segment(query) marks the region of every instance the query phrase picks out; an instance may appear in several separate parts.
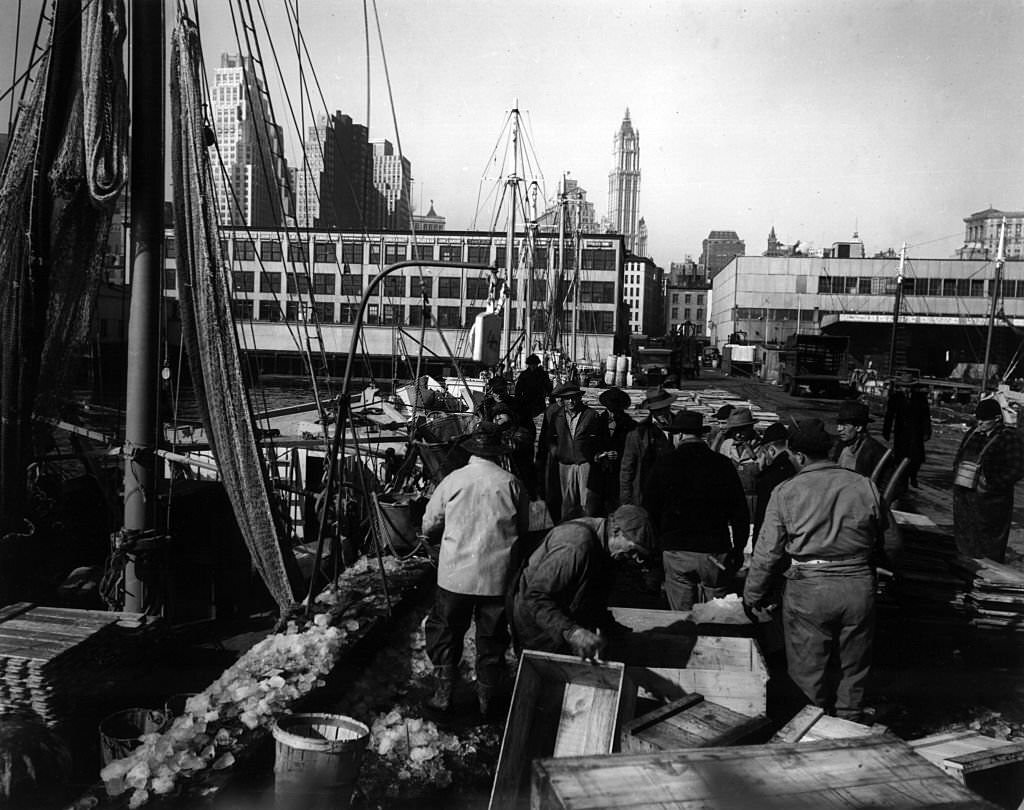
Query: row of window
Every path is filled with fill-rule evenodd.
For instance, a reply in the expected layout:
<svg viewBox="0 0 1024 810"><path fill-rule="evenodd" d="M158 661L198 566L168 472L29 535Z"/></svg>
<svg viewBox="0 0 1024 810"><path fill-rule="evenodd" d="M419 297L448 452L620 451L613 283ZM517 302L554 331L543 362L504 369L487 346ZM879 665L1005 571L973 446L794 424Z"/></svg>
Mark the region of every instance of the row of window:
<svg viewBox="0 0 1024 810"><path fill-rule="evenodd" d="M671 293L671 304L678 304L680 295L679 293ZM683 303L688 304L692 303L693 294L686 293L688 294L683 294L684 299ZM704 304L704 294L698 293L696 296L696 304Z"/></svg>
<svg viewBox="0 0 1024 810"><path fill-rule="evenodd" d="M670 320L675 321L679 321L679 307L672 307L671 309ZM691 320L691 316L694 311L689 307L685 307L683 310L683 320ZM697 308L695 311L695 316L697 321L703 321L704 317L704 312L703 308Z"/></svg>
<svg viewBox="0 0 1024 810"><path fill-rule="evenodd" d="M491 245L477 245L421 244L385 244L371 243L360 241L341 241L340 246L340 259L337 242L313 242L313 262L328 264L382 264L388 265L407 260L434 261L455 264L491 264ZM583 249L580 260L582 270L612 271L616 269L614 250L600 249ZM254 261L257 257L257 243L253 240L236 238L233 242L233 260L238 261ZM260 240L259 245L259 258L265 262L280 262L285 254L279 240ZM290 262L306 263L309 257L308 242L288 242L286 259ZM534 251L533 266L536 270L548 267L549 249L545 246L538 246ZM493 264L502 267L506 265L506 246L496 246ZM165 258L176 258L176 245L174 237L166 237L165 242ZM562 267L573 270L575 266L575 251L566 250ZM552 247L551 252L552 266L558 267L558 247ZM229 256L229 241L225 239L220 244L222 255ZM519 266L519 246L513 248L513 265Z"/></svg>
<svg viewBox="0 0 1024 810"><path fill-rule="evenodd" d="M410 277L394 274L383 279L378 289L384 296L393 298L426 296L433 299L436 280L436 298L462 299L463 279L456 277ZM233 271L232 276L232 292L257 292L257 275L260 293L282 293L282 274L286 279L286 293L306 295L310 289L310 277L302 274L271 271ZM312 289L314 295L332 295L336 294L361 296L363 292L363 276L358 274L312 273ZM580 302L614 304L614 282L580 281ZM466 300L487 300L490 283L489 278L466 278L464 287ZM548 287L546 279L533 279L532 299L537 302L547 301ZM175 269L166 268L164 272L163 289L171 290L175 288ZM517 298L518 287L522 286L525 295L525 280L519 280L511 285L513 299ZM568 280L562 282L562 296L568 292Z"/></svg>
<svg viewBox="0 0 1024 810"><path fill-rule="evenodd" d="M904 295L939 297L989 297L990 284L984 278L904 278L902 288ZM818 293L823 294L848 295L892 295L896 293L897 282L895 278L887 277L827 277L823 276L818 279ZM1024 281L1003 280L1003 297L1024 297Z"/></svg>
<svg viewBox="0 0 1024 810"><path fill-rule="evenodd" d="M359 308L356 304L326 302L318 301L311 306L295 301L286 301L284 311L275 301L232 300L232 308L235 319L274 322L297 322L301 320L317 321L322 324L354 324ZM368 304L365 321L368 325L421 326L423 318L423 308L418 306ZM433 317L441 328L470 328L479 313L485 310L481 307L453 307L439 306L427 310L428 324ZM606 311L580 311L579 331L610 334L614 331L614 313ZM546 325L547 311L533 310L533 329L543 329ZM562 327L566 330L572 329L568 315L564 315ZM517 315L517 321L526 319Z"/></svg>

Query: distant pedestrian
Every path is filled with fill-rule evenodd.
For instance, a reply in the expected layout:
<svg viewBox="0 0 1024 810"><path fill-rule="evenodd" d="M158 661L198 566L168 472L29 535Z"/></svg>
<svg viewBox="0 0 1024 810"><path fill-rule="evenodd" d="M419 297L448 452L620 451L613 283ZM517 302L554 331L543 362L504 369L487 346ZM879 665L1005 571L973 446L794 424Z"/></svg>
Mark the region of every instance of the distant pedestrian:
<svg viewBox="0 0 1024 810"><path fill-rule="evenodd" d="M917 474L925 458L925 443L931 438L932 430L930 411L926 387L917 384L911 374L901 374L895 381L887 402L883 425L883 436L887 441L891 440L893 455L897 463L903 459L908 459L907 479L911 487L917 487Z"/></svg>
<svg viewBox="0 0 1024 810"><path fill-rule="evenodd" d="M668 429L675 441L675 449L656 460L643 497L657 535L665 574L665 592L672 610L686 611L692 609L698 588L705 598L721 597L727 594L733 576L740 566L750 530L750 513L740 480L734 466L727 458L711 450L702 438L706 431L701 413L683 410L676 415Z"/></svg>
<svg viewBox="0 0 1024 810"><path fill-rule="evenodd" d="M960 551L969 557L985 557L1003 563L1013 516L1014 486L1024 475L1024 441L1018 430L1004 423L1001 406L993 397L981 401L974 412L978 423L965 436L955 456L953 498L954 535Z"/></svg>
<svg viewBox="0 0 1024 810"><path fill-rule="evenodd" d="M629 395L615 386L602 392L597 400L607 409L598 415L595 431L597 436L596 451L589 475L588 488L596 499L595 506L597 516L608 516L618 507L620 496L620 470L627 440L638 425L626 412L631 403Z"/></svg>
<svg viewBox="0 0 1024 810"><path fill-rule="evenodd" d="M777 589L775 578L784 572L783 611L787 665L790 677L812 704L854 721L861 717L865 682L869 673L875 621L875 558L882 550L886 518L876 486L868 479L827 459L833 440L820 419L806 419L791 434L789 444L798 472L793 478L778 485L771 496L745 582L744 603L753 610L767 607Z"/></svg>
<svg viewBox="0 0 1024 810"><path fill-rule="evenodd" d="M435 712L450 712L466 631L475 622L477 690L481 713L488 715L500 684L509 639L505 609L505 596L513 567L513 545L527 533L529 515L526 495L519 479L498 464L510 449L502 443L500 429L490 423L482 423L462 446L472 455L467 465L448 474L437 486L426 507L421 531L430 538L440 540L435 599L425 625L427 654L434 668L435 691L428 704Z"/></svg>
<svg viewBox="0 0 1024 810"><path fill-rule="evenodd" d="M848 400L841 403L837 417L838 438L833 447L831 457L842 467L871 477L886 451L886 447L870 434L868 425L872 420L868 406L856 400Z"/></svg>

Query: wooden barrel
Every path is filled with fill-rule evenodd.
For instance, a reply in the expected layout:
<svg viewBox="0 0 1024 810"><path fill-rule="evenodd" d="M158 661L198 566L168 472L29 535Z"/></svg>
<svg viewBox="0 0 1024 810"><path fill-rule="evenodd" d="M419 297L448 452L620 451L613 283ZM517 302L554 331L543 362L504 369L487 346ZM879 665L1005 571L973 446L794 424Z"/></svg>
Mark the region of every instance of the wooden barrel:
<svg viewBox="0 0 1024 810"><path fill-rule="evenodd" d="M272 730L276 745L275 768L275 795L278 808L301 808L305 810L335 810L349 808L363 753L369 738L369 729L363 724L347 716L321 713L310 713L278 718Z"/></svg>

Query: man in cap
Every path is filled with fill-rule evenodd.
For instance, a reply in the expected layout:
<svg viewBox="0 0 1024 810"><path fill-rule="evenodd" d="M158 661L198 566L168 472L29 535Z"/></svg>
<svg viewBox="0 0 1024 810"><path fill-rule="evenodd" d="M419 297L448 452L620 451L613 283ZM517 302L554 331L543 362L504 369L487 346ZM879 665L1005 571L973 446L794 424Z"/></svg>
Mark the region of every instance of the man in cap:
<svg viewBox="0 0 1024 810"><path fill-rule="evenodd" d="M874 627L875 571L873 562L882 551L886 518L876 486L867 478L828 459L833 440L820 419L806 419L790 434L789 447L799 473L776 487L771 497L746 578L743 603L752 610L767 607L777 586L774 578L785 569L786 584L783 597L783 620L788 671L792 679L812 704L851 720L860 717L866 679L869 673ZM830 659L839 660L839 673L828 673Z"/></svg>
<svg viewBox="0 0 1024 810"><path fill-rule="evenodd" d="M651 470L658 457L671 451L672 444L665 431L672 419L671 406L676 397L661 388L648 390L645 398L640 404L640 408L647 410L647 417L638 420L636 428L627 436L623 451L619 480L619 497L621 503L643 506L643 494Z"/></svg>
<svg viewBox="0 0 1024 810"><path fill-rule="evenodd" d="M535 419L544 412L547 396L552 392L553 384L538 355L530 354L525 361L525 368L517 377L515 383L515 395L521 411L526 418ZM539 426L534 425L538 431Z"/></svg>
<svg viewBox="0 0 1024 810"><path fill-rule="evenodd" d="M608 631L615 625L606 603L614 575L614 563L627 561L639 564L650 556L653 548L653 532L645 509L631 505L623 505L607 518L582 518L561 524L550 530L542 543L533 553L512 589L512 624L518 648L560 653L572 652L587 660L597 660L606 643Z"/></svg>
<svg viewBox="0 0 1024 810"><path fill-rule="evenodd" d="M706 431L701 413L684 410L676 415L668 429L673 436L676 449L658 459L653 468L643 497L656 531L665 574L665 592L672 609L684 611L692 608L698 586L706 598L722 597L727 593L731 577L739 567L749 533L750 513L740 480L732 463L725 457L712 451L701 437Z"/></svg>
<svg viewBox="0 0 1024 810"><path fill-rule="evenodd" d="M980 400L975 412L978 424L964 436L955 458L953 497L954 533L960 551L971 557L987 557L1001 563L1004 559L1013 510L1014 486L1024 475L1024 443L1018 430L1004 423L1001 406L995 398Z"/></svg>
<svg viewBox="0 0 1024 810"><path fill-rule="evenodd" d="M565 520L585 515L593 515L596 511L596 498L588 489L589 474L598 443L597 430L597 412L584 404L582 391L577 384L565 383L554 389L551 396L560 402L561 408L553 414L550 421L549 450L558 461L558 477L561 500L560 519Z"/></svg>
<svg viewBox="0 0 1024 810"><path fill-rule="evenodd" d="M758 449L759 464L760 468L755 477L756 503L753 526L753 542L756 543L771 494L777 485L797 474L788 450L788 442L789 432L783 423L775 422L766 429Z"/></svg>
<svg viewBox="0 0 1024 810"><path fill-rule="evenodd" d="M858 472L870 478L886 452L886 447L869 433L868 423L872 421L868 406L864 403L854 400L847 400L841 404L837 418L838 434L838 441L833 447L832 456L841 467Z"/></svg>
<svg viewBox="0 0 1024 810"><path fill-rule="evenodd" d="M758 456L757 449L760 439L755 429L752 411L748 406L731 409L728 415L724 429L719 435L712 447L732 462L738 473L751 512L755 511L756 495L756 476L758 469Z"/></svg>
<svg viewBox="0 0 1024 810"><path fill-rule="evenodd" d="M895 378L887 400L882 433L887 442L891 439L893 454L897 463L905 458L909 460L907 477L911 486L917 487L917 474L925 458L925 444L931 437L932 431L930 409L925 387L919 384L912 374L904 371Z"/></svg>
<svg viewBox="0 0 1024 810"><path fill-rule="evenodd" d="M599 413L596 424L597 446L588 481L588 488L595 500L596 516L606 516L615 510L619 504L620 486L620 471L625 445L629 436L636 427L636 422L625 412L631 403L628 394L615 386L602 392L597 399L607 410Z"/></svg>
<svg viewBox="0 0 1024 810"><path fill-rule="evenodd" d="M465 634L475 620L477 689L481 713L488 714L501 678L504 657L509 641L504 598L511 573L513 545L526 534L528 523L528 503L521 480L500 466L499 459L509 452L498 427L484 421L462 445L472 455L465 466L448 474L437 486L426 507L421 531L431 539L440 539L437 588L434 602L425 624L426 650L435 672L435 692L428 705L437 712L450 711Z"/></svg>

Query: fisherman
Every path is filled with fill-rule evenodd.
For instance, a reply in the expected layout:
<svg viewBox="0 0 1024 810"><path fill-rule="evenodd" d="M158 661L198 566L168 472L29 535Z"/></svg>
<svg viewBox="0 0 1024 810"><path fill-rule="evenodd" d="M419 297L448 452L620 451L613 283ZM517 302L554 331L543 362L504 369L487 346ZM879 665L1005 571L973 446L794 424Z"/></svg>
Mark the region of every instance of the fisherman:
<svg viewBox="0 0 1024 810"><path fill-rule="evenodd" d="M615 510L619 504L621 463L628 437L637 427L636 423L625 411L631 405L630 396L616 386L602 392L597 401L607 409L599 413L596 425L597 446L588 481L588 489L595 499L596 515L606 516Z"/></svg>
<svg viewBox="0 0 1024 810"><path fill-rule="evenodd" d="M1024 442L1018 430L1005 424L1000 404L994 397L980 400L975 412L977 423L964 437L956 454L954 464L953 509L955 539L961 552L970 557L986 557L1001 563L1004 559L1013 512L1014 486L1024 475Z"/></svg>
<svg viewBox="0 0 1024 810"><path fill-rule="evenodd" d="M585 515L595 516L597 496L588 489L590 470L597 447L597 412L583 403L583 393L577 384L563 383L552 392L552 397L560 402L562 408L553 414L550 424L551 429L549 441L551 451L558 460L558 477L561 500L560 519L567 520Z"/></svg>
<svg viewBox="0 0 1024 810"><path fill-rule="evenodd" d="M629 562L641 565L653 552L654 534L646 512L640 507L624 504L607 518L585 517L563 523L551 529L540 546L534 551L511 591L513 631L518 648L560 653L574 653L585 660L598 661L614 623L606 602L614 575L614 563Z"/></svg>
<svg viewBox="0 0 1024 810"><path fill-rule="evenodd" d="M841 403L837 418L838 438L829 456L844 468L858 472L870 478L886 452L886 447L869 433L868 424L872 420L867 404L854 400L848 400Z"/></svg>
<svg viewBox="0 0 1024 810"><path fill-rule="evenodd" d="M759 464L760 468L755 477L756 503L754 517L752 542L756 545L758 537L771 494L779 484L793 477L797 472L788 450L789 431L782 422L774 422L764 432L758 450Z"/></svg>
<svg viewBox="0 0 1024 810"><path fill-rule="evenodd" d="M827 459L834 440L820 419L806 419L790 434L789 445L798 474L776 487L771 497L746 579L743 602L749 611L767 608L777 587L774 578L785 569L786 582L783 594L783 619L789 676L812 704L854 721L861 716L865 680L869 672L874 628L875 572L873 564L882 551L886 518L876 486L868 479ZM831 657L838 659L839 673L828 672Z"/></svg>
<svg viewBox="0 0 1024 810"><path fill-rule="evenodd" d="M637 420L637 426L627 437L623 451L619 481L621 503L643 506L643 494L651 469L658 457L671 451L672 443L665 431L672 419L671 406L675 399L673 395L659 388L647 390L645 399L640 403L640 408L647 410L647 417Z"/></svg>
<svg viewBox="0 0 1024 810"><path fill-rule="evenodd" d="M657 534L665 575L665 592L672 610L684 611L692 609L698 587L706 598L725 597L733 575L740 566L749 534L750 513L738 474L730 460L711 450L702 438L706 430L701 413L685 410L676 414L668 429L673 436L676 449L656 461L645 490L644 500Z"/></svg>
<svg viewBox="0 0 1024 810"><path fill-rule="evenodd" d="M434 669L435 691L427 706L439 713L450 712L466 632L473 621L476 627L476 664L478 700L482 716L490 713L500 684L509 639L504 599L512 569L513 545L528 532L528 502L520 480L498 464L510 450L502 441L500 429L491 423L482 423L462 445L472 455L465 466L448 474L437 486L426 507L421 530L429 539L440 539L436 596L425 624L426 650Z"/></svg>

